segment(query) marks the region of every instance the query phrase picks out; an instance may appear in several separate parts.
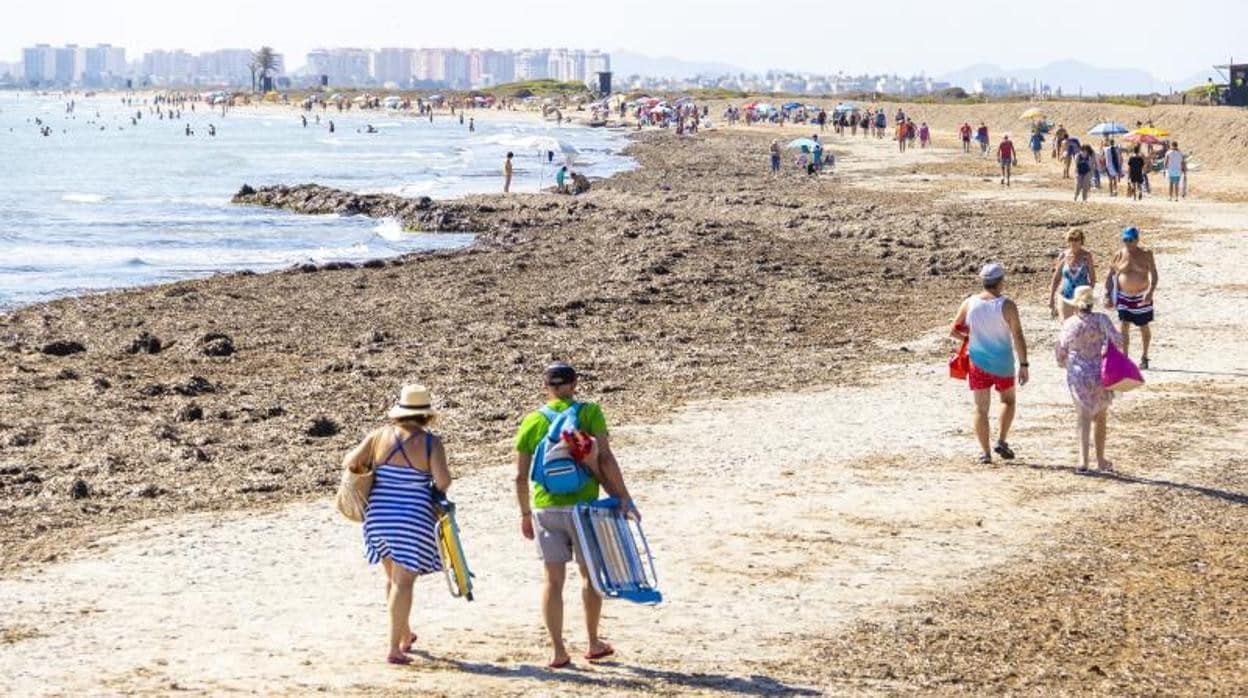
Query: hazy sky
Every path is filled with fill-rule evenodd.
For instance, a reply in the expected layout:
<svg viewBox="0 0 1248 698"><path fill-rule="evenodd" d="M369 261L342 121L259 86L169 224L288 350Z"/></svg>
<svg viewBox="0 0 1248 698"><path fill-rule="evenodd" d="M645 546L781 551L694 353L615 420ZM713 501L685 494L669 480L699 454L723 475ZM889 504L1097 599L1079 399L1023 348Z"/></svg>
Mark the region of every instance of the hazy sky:
<svg viewBox="0 0 1248 698"><path fill-rule="evenodd" d="M130 60L153 48L185 48L191 51L270 44L287 56L287 68L303 66L306 50L319 46L436 46L512 48L547 46L617 49L696 60L717 60L753 69L776 67L825 72L837 70L936 74L978 63L995 63L1009 68L1038 66L1053 60L1072 58L1105 67L1138 67L1164 80L1184 77L1235 55L1248 59L1248 0L1133 0L1129 2L1070 0L631 0L620 2L547 0L6 0L0 12L0 61L20 61L20 48L33 42L125 45Z"/></svg>

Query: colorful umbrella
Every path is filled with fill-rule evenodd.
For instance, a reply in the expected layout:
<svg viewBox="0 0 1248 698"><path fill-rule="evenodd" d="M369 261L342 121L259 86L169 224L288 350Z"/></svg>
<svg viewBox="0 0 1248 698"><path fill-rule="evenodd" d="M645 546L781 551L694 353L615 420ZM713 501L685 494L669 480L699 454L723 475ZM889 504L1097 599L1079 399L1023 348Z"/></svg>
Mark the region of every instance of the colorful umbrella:
<svg viewBox="0 0 1248 698"><path fill-rule="evenodd" d="M1096 125L1087 132L1092 135L1101 135L1103 136L1129 133L1129 129L1117 122L1104 122Z"/></svg>
<svg viewBox="0 0 1248 698"><path fill-rule="evenodd" d="M786 144L786 148L793 149L806 148L812 150L815 148L816 144L812 139L803 137L795 139Z"/></svg>
<svg viewBox="0 0 1248 698"><path fill-rule="evenodd" d="M1169 136L1170 132L1166 130L1149 126L1136 129L1131 132L1136 134L1150 136L1158 138L1163 138Z"/></svg>
<svg viewBox="0 0 1248 698"><path fill-rule="evenodd" d="M1029 120L1045 116L1045 113L1042 109L1035 107L1025 110L1020 116L1020 120Z"/></svg>

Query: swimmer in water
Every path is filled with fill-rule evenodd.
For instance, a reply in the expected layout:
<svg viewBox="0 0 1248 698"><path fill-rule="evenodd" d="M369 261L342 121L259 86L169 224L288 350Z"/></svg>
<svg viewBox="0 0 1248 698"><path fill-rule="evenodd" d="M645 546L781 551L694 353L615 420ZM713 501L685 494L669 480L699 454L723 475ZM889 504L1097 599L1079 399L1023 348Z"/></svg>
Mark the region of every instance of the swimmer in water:
<svg viewBox="0 0 1248 698"><path fill-rule="evenodd" d="M335 126L333 121L329 119L328 125L328 129L329 133L334 133L335 131Z"/></svg>
<svg viewBox="0 0 1248 698"><path fill-rule="evenodd" d="M470 133L475 131L475 122L473 118L469 118L468 125L468 129Z"/></svg>

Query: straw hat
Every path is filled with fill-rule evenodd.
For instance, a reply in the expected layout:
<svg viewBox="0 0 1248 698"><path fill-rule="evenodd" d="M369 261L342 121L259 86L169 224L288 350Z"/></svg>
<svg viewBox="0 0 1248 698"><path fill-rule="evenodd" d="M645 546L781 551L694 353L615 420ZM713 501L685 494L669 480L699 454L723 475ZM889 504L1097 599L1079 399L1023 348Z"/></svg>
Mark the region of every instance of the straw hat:
<svg viewBox="0 0 1248 698"><path fill-rule="evenodd" d="M1074 289L1072 297L1068 299L1063 298L1063 302L1081 309L1089 309L1095 306L1095 300L1094 291L1092 287L1088 285L1081 285Z"/></svg>
<svg viewBox="0 0 1248 698"><path fill-rule="evenodd" d="M432 407L432 396L429 390L422 385L413 384L403 386L398 402L388 411L388 417L392 419L399 419L417 416L427 416L432 420L437 416Z"/></svg>

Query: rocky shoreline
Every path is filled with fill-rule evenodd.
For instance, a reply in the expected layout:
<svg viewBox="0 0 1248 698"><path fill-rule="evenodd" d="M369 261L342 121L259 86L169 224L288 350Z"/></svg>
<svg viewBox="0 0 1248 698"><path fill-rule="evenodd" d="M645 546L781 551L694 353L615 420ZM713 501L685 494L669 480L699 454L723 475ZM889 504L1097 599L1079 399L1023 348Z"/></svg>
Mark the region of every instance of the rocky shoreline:
<svg viewBox="0 0 1248 698"><path fill-rule="evenodd" d="M905 342L946 320L979 263L991 256L1012 268L1015 293L1038 296L1047 286L1047 262L1070 221L1096 217L1105 236L1120 222L1118 209L1031 204L1006 207L919 199L910 193L851 186L839 178L765 177L766 134L724 131L687 139L656 131L638 135L630 150L642 167L604 180L585 196L489 195L446 201L352 194L313 185L242 191L235 201L314 213L338 212L399 218L408 229L474 232L476 242L463 249L265 274L236 274L54 301L0 315L0 549L0 569L46 561L119 523L165 514L259 507L331 492L342 453L379 418L403 381L422 380L434 390L454 468L506 459L514 424L540 397L539 370L553 358L572 360L585 371L586 394L602 401L613 423L652 417L692 401L868 379L872 368L915 357ZM943 348L921 355L924 361L944 362Z"/></svg>

